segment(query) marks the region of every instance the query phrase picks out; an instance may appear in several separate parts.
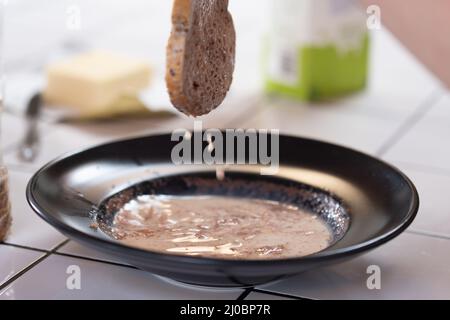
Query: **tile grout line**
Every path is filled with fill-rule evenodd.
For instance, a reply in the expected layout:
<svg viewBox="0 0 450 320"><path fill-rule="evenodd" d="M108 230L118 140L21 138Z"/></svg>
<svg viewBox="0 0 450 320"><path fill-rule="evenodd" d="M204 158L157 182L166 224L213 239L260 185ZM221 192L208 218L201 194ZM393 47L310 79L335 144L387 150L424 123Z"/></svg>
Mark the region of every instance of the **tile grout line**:
<svg viewBox="0 0 450 320"><path fill-rule="evenodd" d="M0 285L0 293L6 288L23 275L30 270L50 256L50 255L49 251L31 263L16 273L10 278Z"/></svg>
<svg viewBox="0 0 450 320"><path fill-rule="evenodd" d="M6 243L2 243L2 244L15 247L31 250L39 252L46 253L46 255L41 257L32 263L34 266L48 256L53 255L72 258L99 263L132 269L139 270L139 269L133 266L120 263L83 256L55 251L60 249L66 245L71 239L66 239L61 243L56 246L50 251L29 247L25 246ZM251 287L246 289L236 300L238 301L245 300L246 297L253 292L257 292L265 294L294 299L299 300L309 300L308 298L300 297L266 290L258 289ZM0 290L3 289L1 286Z"/></svg>
<svg viewBox="0 0 450 320"><path fill-rule="evenodd" d="M87 257L59 252L57 250L65 246L71 239L66 239L61 243L56 246L50 251L43 250L24 246L5 243L1 244L36 251L41 252L45 254L20 271L11 278L6 282L0 286L0 291L19 278L24 274L30 270L35 266L50 256L53 255L72 258L100 263L110 265L132 269L139 270L139 269L133 266L114 262ZM304 300L305 298L298 297L280 293L256 289L253 286L244 290L238 297L235 301L243 301L249 295L253 292L258 292L270 295L282 297L286 297L298 300Z"/></svg>
<svg viewBox="0 0 450 320"><path fill-rule="evenodd" d="M50 251L50 254L53 254L54 253L59 249L66 245L70 240L71 239L66 238L66 239L62 241L58 244L53 247Z"/></svg>
<svg viewBox="0 0 450 320"><path fill-rule="evenodd" d="M101 263L111 265L133 269L135 269L139 270L139 269L131 265L124 264L119 262L115 262L101 259L84 256L68 253L61 252L57 251L63 247L67 244L73 240L67 239L67 241L62 244L53 252L51 252L55 255L73 258L83 260Z"/></svg>
<svg viewBox="0 0 450 320"><path fill-rule="evenodd" d="M254 288L252 287L248 288L247 288L238 296L236 300L238 301L242 301L245 300L248 295L252 292Z"/></svg>
<svg viewBox="0 0 450 320"><path fill-rule="evenodd" d="M60 243L52 248L51 250L46 252L41 256L39 258L32 262L28 265L15 274L10 278L0 285L0 292L6 288L36 266L46 259L51 256L53 252L57 250L61 247L65 245L69 240L70 239L66 239Z"/></svg>
<svg viewBox="0 0 450 320"><path fill-rule="evenodd" d="M18 248L32 251L44 253L49 253L50 251L48 250L31 247L23 245L6 242L0 242L0 245L4 245L6 246Z"/></svg>
<svg viewBox="0 0 450 320"><path fill-rule="evenodd" d="M441 175L450 176L450 171L449 169L433 166L414 163L403 161L395 161L394 159L393 163L398 165L396 166L404 166L411 169L412 170L417 171L421 173L428 174Z"/></svg>
<svg viewBox="0 0 450 320"><path fill-rule="evenodd" d="M281 293L268 290L254 288L252 291L258 293L259 293L276 296L292 299L297 300L313 300L313 299L302 297L297 296L288 294Z"/></svg>
<svg viewBox="0 0 450 320"><path fill-rule="evenodd" d="M88 261L94 262L122 267L128 268L130 269L141 270L131 265L123 264L119 262L116 262L110 261L94 258L72 254L60 252L53 252L54 255L72 258Z"/></svg>
<svg viewBox="0 0 450 320"><path fill-rule="evenodd" d="M448 235L437 233L425 231L415 230L406 230L405 233L417 235L434 238L437 239L450 240L450 235Z"/></svg>
<svg viewBox="0 0 450 320"><path fill-rule="evenodd" d="M253 286L244 290L238 297L235 301L242 301L246 299L252 292L257 292L275 296L289 298L297 300L311 300L308 298L300 297L291 295L274 292L265 290L255 289ZM59 252L53 252L54 255L62 256L67 257L83 260L95 262L110 265L132 269L141 270L133 266L114 262L105 260L70 254Z"/></svg>
<svg viewBox="0 0 450 320"><path fill-rule="evenodd" d="M438 90L433 90L416 109L395 131L382 145L375 153L378 157L382 157L406 135L436 104L442 97L442 92Z"/></svg>
<svg viewBox="0 0 450 320"><path fill-rule="evenodd" d="M67 239L62 242L49 251L30 247L8 243L0 243L5 245L38 252L45 253L45 254L20 271L12 278L8 280L8 284L5 283L0 286L0 290L1 290L12 282L18 279L22 275L36 265L41 262L46 258L53 255L72 258L99 263L132 269L139 270L139 269L133 266L115 262L93 258L78 255L59 252L57 251L66 245L71 239ZM308 298L300 297L266 290L258 289L251 287L244 290L243 293L235 300L240 301L245 300L245 298L253 292L257 292L265 294L294 299L299 300L309 300Z"/></svg>

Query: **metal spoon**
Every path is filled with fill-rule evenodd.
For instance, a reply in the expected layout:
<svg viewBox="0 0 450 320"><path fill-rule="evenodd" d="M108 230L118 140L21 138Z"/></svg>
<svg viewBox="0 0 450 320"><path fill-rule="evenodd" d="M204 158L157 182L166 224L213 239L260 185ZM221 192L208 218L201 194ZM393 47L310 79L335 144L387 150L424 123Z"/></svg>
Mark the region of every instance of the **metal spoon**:
<svg viewBox="0 0 450 320"><path fill-rule="evenodd" d="M38 121L40 114L42 103L42 98L40 93L35 93L32 97L28 103L25 116L27 121L27 130L18 151L18 156L22 161L27 162L33 162L37 156L39 152L40 142L38 128Z"/></svg>

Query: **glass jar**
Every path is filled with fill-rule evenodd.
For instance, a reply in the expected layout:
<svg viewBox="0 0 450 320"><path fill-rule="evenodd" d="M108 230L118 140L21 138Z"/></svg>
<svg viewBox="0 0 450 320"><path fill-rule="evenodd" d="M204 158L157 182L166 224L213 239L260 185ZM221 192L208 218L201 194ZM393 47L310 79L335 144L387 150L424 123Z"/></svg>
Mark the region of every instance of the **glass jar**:
<svg viewBox="0 0 450 320"><path fill-rule="evenodd" d="M366 23L366 14L359 5L357 1L347 0L270 0L271 5L270 16L270 25L265 52L265 85L267 93L309 101L324 100L360 90L365 87L368 69L369 41L369 33Z"/></svg>
<svg viewBox="0 0 450 320"><path fill-rule="evenodd" d="M4 240L8 233L9 228L11 224L11 208L9 198L9 194L8 173L6 168L3 162L2 146L1 139L1 125L0 128L0 242ZM1 56L3 50L1 41L3 37L2 38L3 24L2 25L3 18L3 2L0 5L0 120L2 113L3 109L4 93L4 83L3 66Z"/></svg>

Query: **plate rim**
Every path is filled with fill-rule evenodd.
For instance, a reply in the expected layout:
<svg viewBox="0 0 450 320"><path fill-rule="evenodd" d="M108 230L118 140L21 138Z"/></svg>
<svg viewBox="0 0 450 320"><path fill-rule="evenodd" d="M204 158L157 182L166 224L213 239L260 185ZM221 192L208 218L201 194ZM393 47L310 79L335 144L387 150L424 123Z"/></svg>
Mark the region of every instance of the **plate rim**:
<svg viewBox="0 0 450 320"><path fill-rule="evenodd" d="M396 227L389 231L376 237L360 243L342 248L322 251L305 256L279 259L268 259L264 260L248 259L244 260L234 259L224 259L205 257L195 257L157 252L128 246L115 241L93 236L70 226L55 218L50 214L46 213L36 200L32 190L42 172L54 165L73 156L99 148L145 138L170 137L171 132L130 137L107 142L65 153L48 162L32 175L26 187L26 199L31 208L39 217L64 234L72 236L76 241L85 238L85 242L92 241L100 245L117 247L121 250L126 250L133 254L150 260L154 259L170 263L183 263L200 266L210 265L217 266L249 267L294 264L306 264L321 261L336 260L368 251L382 245L398 236L411 225L417 215L420 204L419 194L413 182L399 169L395 166L368 154L342 145L321 140L285 134L280 134L280 137L314 143L341 149L370 159L386 167L402 177L409 187L412 194L412 200L407 213Z"/></svg>

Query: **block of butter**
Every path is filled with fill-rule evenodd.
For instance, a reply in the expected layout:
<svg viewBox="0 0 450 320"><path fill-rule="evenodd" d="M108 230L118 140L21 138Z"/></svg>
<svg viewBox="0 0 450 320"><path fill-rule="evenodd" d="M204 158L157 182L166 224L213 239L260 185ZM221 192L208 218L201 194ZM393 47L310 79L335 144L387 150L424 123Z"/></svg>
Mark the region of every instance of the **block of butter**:
<svg viewBox="0 0 450 320"><path fill-rule="evenodd" d="M45 102L51 106L68 108L82 117L86 117L131 112L145 108L138 100L139 92L149 86L151 70L147 63L105 51L95 51L77 56L70 59L52 64L47 68L47 86L44 92Z"/></svg>

